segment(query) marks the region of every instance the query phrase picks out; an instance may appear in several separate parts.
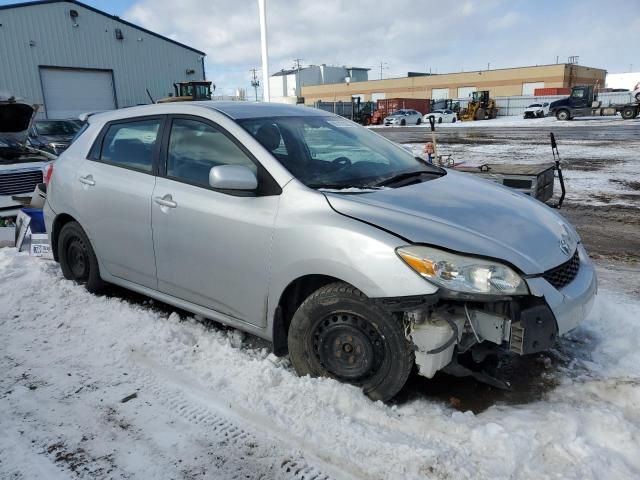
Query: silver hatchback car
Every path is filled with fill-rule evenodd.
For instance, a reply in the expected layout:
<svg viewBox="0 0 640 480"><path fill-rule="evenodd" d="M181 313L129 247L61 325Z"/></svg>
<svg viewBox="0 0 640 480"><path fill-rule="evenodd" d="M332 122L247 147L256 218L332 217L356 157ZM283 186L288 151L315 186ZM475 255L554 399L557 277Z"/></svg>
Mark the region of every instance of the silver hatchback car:
<svg viewBox="0 0 640 480"><path fill-rule="evenodd" d="M589 311L597 288L594 269L575 230L557 212L524 195L473 176L435 167L373 132L335 115L306 107L252 103L201 102L142 106L95 115L69 149L56 162L48 189L45 217L54 255L65 276L95 292L110 282L273 341L275 354L288 354L299 375L326 376L359 386L373 399L389 400L403 387L414 365L422 376L431 377L440 369L456 374L472 373L456 359L468 351L475 359L500 349L523 355L549 348L559 336L576 327Z"/></svg>

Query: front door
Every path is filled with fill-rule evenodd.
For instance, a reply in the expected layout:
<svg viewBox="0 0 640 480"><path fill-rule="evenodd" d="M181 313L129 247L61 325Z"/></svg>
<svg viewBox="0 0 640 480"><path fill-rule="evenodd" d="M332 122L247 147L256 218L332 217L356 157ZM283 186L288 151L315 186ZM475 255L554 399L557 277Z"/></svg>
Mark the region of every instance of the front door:
<svg viewBox="0 0 640 480"><path fill-rule="evenodd" d="M158 150L160 128L163 121L162 117L143 117L138 119L113 122L107 125L90 153L89 159L84 161L77 174L76 180L82 185L76 191L76 202L83 206L84 217L78 220L88 233L102 266L112 275L151 288L156 288L156 273L151 226L151 199L155 183L154 165Z"/></svg>
<svg viewBox="0 0 640 480"><path fill-rule="evenodd" d="M266 308L273 230L280 196L259 193L260 185L257 192L215 191L209 185L209 171L213 166L229 164L244 165L257 172L260 168L247 152L243 149L219 126L198 117L174 117L171 122L165 153L166 175L158 177L153 195L152 222L157 269L158 289L165 293L217 311L244 322L264 327L266 320Z"/></svg>
<svg viewBox="0 0 640 480"><path fill-rule="evenodd" d="M569 102L572 110L571 115L574 116L586 116L591 114L591 102L589 93L589 89L586 87L579 87L573 89L569 99Z"/></svg>

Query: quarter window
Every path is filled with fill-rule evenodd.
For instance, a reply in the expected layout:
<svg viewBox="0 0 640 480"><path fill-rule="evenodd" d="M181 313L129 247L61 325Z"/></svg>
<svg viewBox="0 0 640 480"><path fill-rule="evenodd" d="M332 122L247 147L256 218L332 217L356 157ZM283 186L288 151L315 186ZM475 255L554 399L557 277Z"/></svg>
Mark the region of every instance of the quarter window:
<svg viewBox="0 0 640 480"><path fill-rule="evenodd" d="M179 180L205 187L209 187L209 172L212 167L223 165L244 165L257 174L256 164L229 138L220 130L210 125L200 121L187 119L173 119L169 142L167 164L167 176Z"/></svg>
<svg viewBox="0 0 640 480"><path fill-rule="evenodd" d="M108 129L103 139L100 160L109 163L146 172L151 172L153 168L153 155L161 120L156 119L112 124Z"/></svg>

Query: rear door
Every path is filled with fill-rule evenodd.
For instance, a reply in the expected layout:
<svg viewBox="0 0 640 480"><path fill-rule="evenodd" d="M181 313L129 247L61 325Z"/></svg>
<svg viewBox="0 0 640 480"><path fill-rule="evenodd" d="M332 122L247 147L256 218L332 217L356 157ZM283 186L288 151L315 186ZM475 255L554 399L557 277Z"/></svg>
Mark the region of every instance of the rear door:
<svg viewBox="0 0 640 480"><path fill-rule="evenodd" d="M76 202L84 216L79 220L89 235L103 267L112 275L154 289L157 285L151 226L151 199L156 180L157 157L164 118L159 116L114 121L106 124L89 153L89 158L81 164L76 179L80 185L75 190Z"/></svg>
<svg viewBox="0 0 640 480"><path fill-rule="evenodd" d="M153 195L152 212L153 235L157 267L158 289L170 295L222 313L237 320L264 327L273 229L279 201L279 188L247 150L220 126L203 118L190 116L173 116L165 134L162 167ZM215 190L209 186L209 172L212 167L225 164L245 165L258 174L259 188L253 192L239 192Z"/></svg>

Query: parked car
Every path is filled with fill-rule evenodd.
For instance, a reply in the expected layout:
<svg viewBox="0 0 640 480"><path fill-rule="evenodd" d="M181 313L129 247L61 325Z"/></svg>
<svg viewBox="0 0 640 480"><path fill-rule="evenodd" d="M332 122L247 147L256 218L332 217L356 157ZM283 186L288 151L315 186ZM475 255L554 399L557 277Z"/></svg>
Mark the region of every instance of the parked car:
<svg viewBox="0 0 640 480"><path fill-rule="evenodd" d="M70 119L68 120L36 120L33 124L29 133L29 144L36 148L58 155L67 149L75 135L81 129L81 122L78 120Z"/></svg>
<svg viewBox="0 0 640 480"><path fill-rule="evenodd" d="M422 114L416 110L408 109L401 109L391 114L384 119L384 125L419 125L422 120Z"/></svg>
<svg viewBox="0 0 640 480"><path fill-rule="evenodd" d="M535 103L531 104L525 109L524 114L524 119L531 118L541 118L547 116L549 113L549 102L544 102L542 103Z"/></svg>
<svg viewBox="0 0 640 480"><path fill-rule="evenodd" d="M429 122L429 117L433 116L436 123L454 123L457 121L457 117L456 113L451 110L445 109L443 110L435 110L431 112L424 115L422 120L425 124Z"/></svg>
<svg viewBox="0 0 640 480"><path fill-rule="evenodd" d="M32 195L37 185L43 182L43 176L45 171L51 163L51 156L33 151L26 144L30 124L37 108L26 102L11 97L0 99L0 218L16 216L22 204L11 197L16 196L28 196Z"/></svg>
<svg viewBox="0 0 640 480"><path fill-rule="evenodd" d="M431 378L438 370L464 372L455 361L459 354L476 350L481 357L490 349L528 354L551 348L557 337L573 329L589 313L596 290L595 270L574 228L552 209L520 193L473 176L436 167L364 127L327 112L287 105L240 102L202 102L140 106L91 116L87 127L55 163L44 211L52 249L65 277L97 292L107 281L273 341L276 355L288 353L297 374L329 377L359 386L373 399L389 400L402 388L415 364L421 375Z"/></svg>

